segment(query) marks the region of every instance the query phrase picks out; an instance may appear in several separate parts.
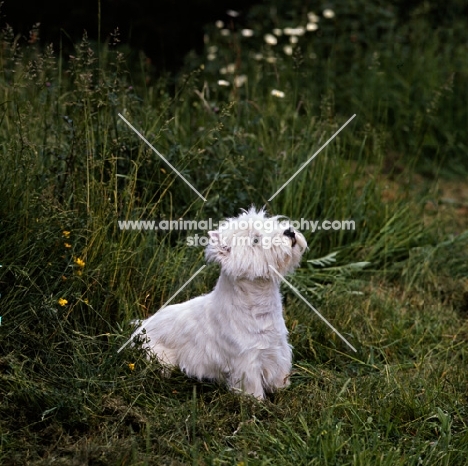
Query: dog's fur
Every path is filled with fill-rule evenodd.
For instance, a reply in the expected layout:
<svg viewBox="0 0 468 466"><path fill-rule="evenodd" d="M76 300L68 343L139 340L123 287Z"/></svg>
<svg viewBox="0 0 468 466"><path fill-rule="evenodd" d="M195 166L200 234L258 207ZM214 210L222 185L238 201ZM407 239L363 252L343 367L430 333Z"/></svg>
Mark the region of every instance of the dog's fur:
<svg viewBox="0 0 468 466"><path fill-rule="evenodd" d="M165 366L177 366L188 375L201 379L224 380L234 390L244 392L261 399L269 392L289 385L289 374L291 370L292 351L287 339L288 334L283 317L279 285L280 279L270 266L282 275L292 271L299 263L307 244L302 234L292 229L287 222L278 217L267 218L264 211L252 208L236 218L228 219L217 231L209 232L210 242L206 249L206 260L221 264L221 273L214 290L210 293L179 304L167 306L143 322L135 334L143 334L143 345ZM239 228L242 220L250 225L246 228ZM266 228L267 222L274 223L274 228Z"/></svg>

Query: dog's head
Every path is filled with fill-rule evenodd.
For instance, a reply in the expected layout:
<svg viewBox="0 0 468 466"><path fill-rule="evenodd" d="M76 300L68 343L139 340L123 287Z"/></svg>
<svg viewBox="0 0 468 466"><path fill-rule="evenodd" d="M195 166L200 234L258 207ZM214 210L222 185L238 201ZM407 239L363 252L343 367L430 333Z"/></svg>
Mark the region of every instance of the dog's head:
<svg viewBox="0 0 468 466"><path fill-rule="evenodd" d="M278 280L278 275L270 268L272 267L283 276L298 267L302 255L307 246L304 236L299 232L292 228L288 220L281 216L267 217L264 210L257 211L254 206L235 218L231 218L221 222L218 230L209 232L210 240L205 252L206 260L219 263L222 268L223 272L235 278L242 278L252 280L259 278Z"/></svg>

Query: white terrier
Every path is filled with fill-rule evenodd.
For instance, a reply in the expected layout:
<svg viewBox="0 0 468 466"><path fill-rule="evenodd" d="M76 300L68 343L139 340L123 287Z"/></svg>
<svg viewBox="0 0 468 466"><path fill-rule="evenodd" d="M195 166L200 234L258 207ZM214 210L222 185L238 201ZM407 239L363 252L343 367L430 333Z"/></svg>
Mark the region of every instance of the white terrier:
<svg viewBox="0 0 468 466"><path fill-rule="evenodd" d="M231 218L222 223L218 230L209 232L210 241L206 249L206 260L221 264L221 274L212 292L180 304L167 306L151 317L141 322L141 327L131 336L143 335L143 347L148 348L164 366L177 366L188 375L200 379L223 380L233 389L263 399L266 393L289 385L289 376L292 364L292 350L287 340L288 333L283 317L278 273L284 275L298 266L302 255L307 246L306 239L279 216L267 218L263 210L257 211L253 207L236 218Z"/></svg>

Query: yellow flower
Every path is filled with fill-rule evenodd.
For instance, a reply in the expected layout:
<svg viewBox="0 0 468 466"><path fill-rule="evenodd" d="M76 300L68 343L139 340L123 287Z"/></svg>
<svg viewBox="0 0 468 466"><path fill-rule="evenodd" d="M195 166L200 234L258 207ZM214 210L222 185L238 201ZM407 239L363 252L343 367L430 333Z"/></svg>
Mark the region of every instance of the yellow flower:
<svg viewBox="0 0 468 466"><path fill-rule="evenodd" d="M74 257L74 261L79 267L83 268L85 266L85 262L80 258L76 257L75 259Z"/></svg>
<svg viewBox="0 0 468 466"><path fill-rule="evenodd" d="M65 248L71 248L72 246L68 243L64 243Z"/></svg>
<svg viewBox="0 0 468 466"><path fill-rule="evenodd" d="M58 303L60 306L64 306L68 304L68 301L66 299L62 298L61 297L58 301Z"/></svg>
<svg viewBox="0 0 468 466"><path fill-rule="evenodd" d="M135 364L133 363L129 363L128 366L130 369L131 370L133 371L135 367Z"/></svg>
<svg viewBox="0 0 468 466"><path fill-rule="evenodd" d="M78 270L75 272L77 276L81 276L82 274L82 270Z"/></svg>
<svg viewBox="0 0 468 466"><path fill-rule="evenodd" d="M69 231L64 230L62 233L65 238L69 238L71 232Z"/></svg>
<svg viewBox="0 0 468 466"><path fill-rule="evenodd" d="M86 304L89 305L89 302L87 298L86 298L82 301Z"/></svg>

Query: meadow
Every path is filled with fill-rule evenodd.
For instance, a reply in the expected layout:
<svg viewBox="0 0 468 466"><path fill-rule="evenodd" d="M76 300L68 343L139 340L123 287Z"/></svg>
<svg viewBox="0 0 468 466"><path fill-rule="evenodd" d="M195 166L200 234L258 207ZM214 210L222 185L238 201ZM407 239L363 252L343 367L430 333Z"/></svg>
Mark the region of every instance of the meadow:
<svg viewBox="0 0 468 466"><path fill-rule="evenodd" d="M147 58L122 44L117 30L101 43L93 43L84 35L70 58L35 41L41 31L33 28L29 38L20 38L6 25L0 39L0 464L61 465L465 465L468 457L467 371L468 367L468 191L466 18L435 28L423 6L402 22L386 4L357 2L337 2L333 9L319 2L313 12L292 1L290 9L254 6L239 26L236 17L207 27L203 55L189 54L180 74L156 76ZM355 231L304 231L309 248L298 271L287 279L358 349L354 353L284 285L285 317L295 354L291 388L271 395L264 403L235 395L222 386L193 380L176 371L171 378L161 378L160 367L136 346L117 352L131 334L130 320L154 314L204 263L203 247L188 247L186 231L122 231L118 220L222 220L253 204L293 219L335 220L354 219ZM176 297L177 303L213 289L219 270L211 264ZM355 113L356 117L272 201L268 199ZM206 199L205 203L119 116L120 112Z"/></svg>

